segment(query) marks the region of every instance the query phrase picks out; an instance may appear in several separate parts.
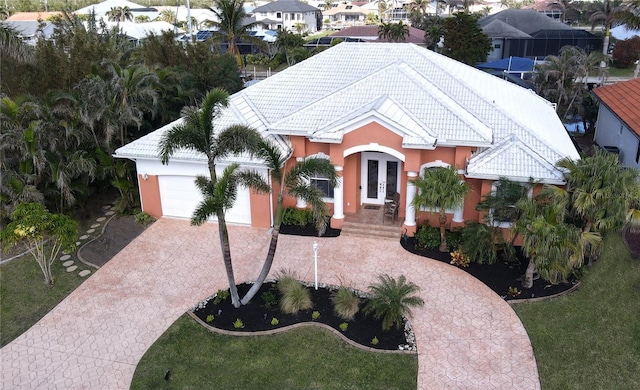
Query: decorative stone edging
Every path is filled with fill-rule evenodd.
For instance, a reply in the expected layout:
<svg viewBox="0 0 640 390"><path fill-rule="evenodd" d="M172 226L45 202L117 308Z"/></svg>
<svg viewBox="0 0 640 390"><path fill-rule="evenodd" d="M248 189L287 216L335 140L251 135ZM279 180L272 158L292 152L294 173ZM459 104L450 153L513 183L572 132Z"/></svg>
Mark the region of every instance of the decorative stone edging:
<svg viewBox="0 0 640 390"><path fill-rule="evenodd" d="M272 335L286 332L298 328L308 326L314 326L327 329L349 344L364 351L373 352L392 354L406 354L417 355L417 351L405 350L384 350L367 347L353 341L329 325L317 322L303 322L271 330L250 332L234 331L230 331L213 327L203 321L195 315L191 309L186 313L197 322L211 332L225 335L247 337Z"/></svg>
<svg viewBox="0 0 640 390"><path fill-rule="evenodd" d="M581 282L579 280L576 284L569 289L556 294L551 295L542 297L531 298L527 299L521 299L507 300L506 302L510 304L528 303L541 302L550 300L561 296L569 294L576 290L581 286Z"/></svg>

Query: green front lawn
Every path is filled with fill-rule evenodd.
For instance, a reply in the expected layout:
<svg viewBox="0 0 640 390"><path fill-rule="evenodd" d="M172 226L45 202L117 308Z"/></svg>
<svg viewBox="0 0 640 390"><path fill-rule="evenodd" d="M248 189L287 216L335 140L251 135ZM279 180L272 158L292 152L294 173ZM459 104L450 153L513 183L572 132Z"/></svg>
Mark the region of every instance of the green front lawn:
<svg viewBox="0 0 640 390"><path fill-rule="evenodd" d="M147 352L138 365L133 379L131 389L267 389L416 389L418 364L416 355L402 355L363 351L347 344L327 330L313 327L302 327L278 335L249 337L226 336L211 333L184 314L156 342ZM170 380L165 380L166 370L170 370Z"/></svg>
<svg viewBox="0 0 640 390"><path fill-rule="evenodd" d="M35 260L30 255L26 255L0 266L0 347L6 345L36 323L85 280L78 275L80 269L89 268L76 262L80 268L74 272L67 273L59 260L55 261L52 267L55 283L52 288L48 288L45 283L43 274ZM74 254L71 259L75 259Z"/></svg>
<svg viewBox="0 0 640 390"><path fill-rule="evenodd" d="M539 371L542 389L637 389L640 382L640 260L631 258L619 234L611 234L606 239L602 257L590 268L585 266L581 289L569 295L546 302L514 305L514 309L520 317L531 339Z"/></svg>

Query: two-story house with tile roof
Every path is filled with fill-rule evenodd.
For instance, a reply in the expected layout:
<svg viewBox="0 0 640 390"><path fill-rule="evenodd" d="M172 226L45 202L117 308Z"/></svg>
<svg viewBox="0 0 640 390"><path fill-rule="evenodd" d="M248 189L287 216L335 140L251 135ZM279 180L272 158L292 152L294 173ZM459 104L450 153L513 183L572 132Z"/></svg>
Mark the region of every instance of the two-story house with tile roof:
<svg viewBox="0 0 640 390"><path fill-rule="evenodd" d="M256 21L264 24L268 30L277 30L286 29L292 31L298 31L296 27L304 25L304 32L314 33L322 29L322 15L321 10L308 4L295 0L278 0L253 9L253 14Z"/></svg>
<svg viewBox="0 0 640 390"><path fill-rule="evenodd" d="M607 150L618 152L621 164L628 167L634 167L640 169L640 78L605 86L594 88L593 93L600 102L595 137L595 143Z"/></svg>
<svg viewBox="0 0 640 390"><path fill-rule="evenodd" d="M453 225L482 218L474 208L481 196L491 191L493 183L501 177L527 183L531 178L540 183L565 184L563 171L555 167L556 162L565 157L577 159L579 155L551 104L532 92L471 67L413 44L403 43L345 43L337 45L231 96L229 106L215 119L215 128L221 129L234 124L249 125L276 143L293 159L304 159L313 156L330 159L341 176L335 189L323 184L323 177L311 178L323 189L332 214L331 225L336 228L367 205L382 205L391 194L400 193L400 217L408 234L415 232L417 221L424 213L417 213L411 205L417 190L412 181L428 168L453 165L472 189L461 209L449 211L449 222ZM168 165L162 165L158 156L158 143L172 123L118 149L114 156L136 161L143 209L153 216L189 218L201 198L193 182L196 175L208 173L205 156L186 150L178 151ZM266 228L272 224L274 199L243 189L227 217L228 221ZM239 156L219 164L219 170L232 161L267 174L262 163L244 156ZM302 200L286 199L286 205L304 207Z"/></svg>

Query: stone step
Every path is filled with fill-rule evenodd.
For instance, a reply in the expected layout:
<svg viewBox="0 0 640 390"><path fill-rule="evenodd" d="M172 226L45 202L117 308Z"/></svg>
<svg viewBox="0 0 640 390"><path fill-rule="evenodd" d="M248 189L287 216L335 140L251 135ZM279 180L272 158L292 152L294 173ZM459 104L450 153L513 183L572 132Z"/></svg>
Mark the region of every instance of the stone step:
<svg viewBox="0 0 640 390"><path fill-rule="evenodd" d="M343 226L341 234L352 236L371 237L390 238L388 239L399 240L401 235L401 226L383 225L374 225L361 223L349 222L345 222Z"/></svg>

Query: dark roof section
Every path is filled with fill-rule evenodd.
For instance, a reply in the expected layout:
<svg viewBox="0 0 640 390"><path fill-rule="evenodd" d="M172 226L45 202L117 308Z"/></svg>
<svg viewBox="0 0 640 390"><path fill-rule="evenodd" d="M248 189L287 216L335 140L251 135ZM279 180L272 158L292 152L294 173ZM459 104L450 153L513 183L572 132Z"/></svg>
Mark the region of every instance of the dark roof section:
<svg viewBox="0 0 640 390"><path fill-rule="evenodd" d="M640 78L636 78L631 80L617 83L610 85L594 88L593 92L600 101L604 104L615 114L635 133L640 137L640 110L637 108L640 107Z"/></svg>
<svg viewBox="0 0 640 390"><path fill-rule="evenodd" d="M279 1L272 2L256 8L252 11L255 15L256 12L301 12L310 12L319 11L319 9L297 0L277 0Z"/></svg>
<svg viewBox="0 0 640 390"><path fill-rule="evenodd" d="M519 30L500 20L493 20L482 26L482 30L488 35L493 38L532 38L529 34L522 32L524 31Z"/></svg>
<svg viewBox="0 0 640 390"><path fill-rule="evenodd" d="M480 26L484 28L488 24L496 20L501 21L524 33L531 34L541 30L572 30L572 27L566 25L534 10L528 9L507 9L497 13L481 18L479 21Z"/></svg>

